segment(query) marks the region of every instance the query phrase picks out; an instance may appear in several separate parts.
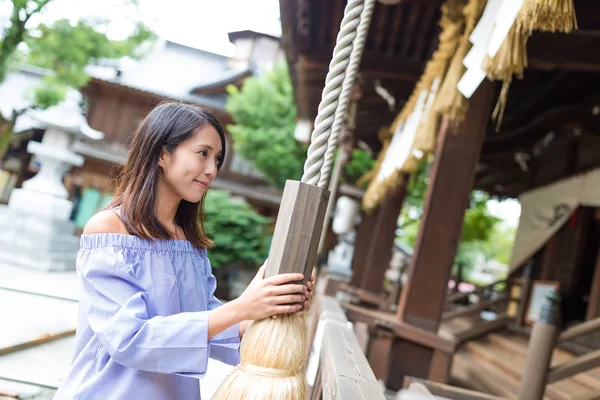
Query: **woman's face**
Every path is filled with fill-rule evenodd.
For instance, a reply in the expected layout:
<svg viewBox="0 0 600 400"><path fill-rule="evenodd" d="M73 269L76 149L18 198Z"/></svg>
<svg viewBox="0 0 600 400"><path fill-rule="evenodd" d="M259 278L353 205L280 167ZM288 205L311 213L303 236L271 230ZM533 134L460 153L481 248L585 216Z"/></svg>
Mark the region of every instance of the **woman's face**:
<svg viewBox="0 0 600 400"><path fill-rule="evenodd" d="M200 201L217 174L217 166L222 154L221 139L216 129L210 123L200 128L189 138L183 142L172 152L164 151L159 160L159 165L162 169L162 181L173 194L191 203L195 203Z"/></svg>

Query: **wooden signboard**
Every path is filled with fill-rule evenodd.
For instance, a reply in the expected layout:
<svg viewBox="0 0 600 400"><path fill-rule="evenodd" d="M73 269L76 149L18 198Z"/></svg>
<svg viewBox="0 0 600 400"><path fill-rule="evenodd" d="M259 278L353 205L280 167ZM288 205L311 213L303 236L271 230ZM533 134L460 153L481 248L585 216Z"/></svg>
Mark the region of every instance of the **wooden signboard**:
<svg viewBox="0 0 600 400"><path fill-rule="evenodd" d="M548 296L559 291L559 286L558 282L552 281L545 281L539 280L533 282L526 319L526 324L532 325L538 320L542 307Z"/></svg>

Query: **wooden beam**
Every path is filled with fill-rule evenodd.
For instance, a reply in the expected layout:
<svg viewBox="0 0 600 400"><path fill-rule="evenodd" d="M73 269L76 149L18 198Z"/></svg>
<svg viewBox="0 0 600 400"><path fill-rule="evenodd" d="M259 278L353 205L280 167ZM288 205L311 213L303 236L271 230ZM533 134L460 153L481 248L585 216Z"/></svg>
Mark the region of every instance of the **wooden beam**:
<svg viewBox="0 0 600 400"><path fill-rule="evenodd" d="M425 347L439 350L447 354L451 354L456 350L457 343L450 339L441 337L435 333L424 330L398 321L395 317L393 313L379 310L369 309L348 303L342 303L342 307L345 309L349 320L354 322L358 321L366 323L372 327L382 327L391 331L398 337L420 344Z"/></svg>
<svg viewBox="0 0 600 400"><path fill-rule="evenodd" d="M597 51L600 46L600 31L580 30L582 31L574 31L568 34L558 33L543 33L535 32L529 40L527 48L528 58L528 67L543 70L548 70L559 69L577 71L600 72L600 53Z"/></svg>
<svg viewBox="0 0 600 400"><path fill-rule="evenodd" d="M412 377L405 377L404 382L404 388L410 388L412 383L419 383L425 386L430 391L432 395L439 396L444 398L460 400L508 400L503 397L499 397L457 387L442 384L421 379Z"/></svg>
<svg viewBox="0 0 600 400"><path fill-rule="evenodd" d="M329 197L329 190L297 181L288 180L285 186L271 244L265 276L268 277L283 273L299 272L304 274L306 283L316 262L318 245Z"/></svg>
<svg viewBox="0 0 600 400"><path fill-rule="evenodd" d="M547 383L550 384L570 377L584 372L590 369L595 368L600 366L600 350L596 350L592 352L570 360L552 368L548 375Z"/></svg>
<svg viewBox="0 0 600 400"><path fill-rule="evenodd" d="M453 334L454 340L461 343L472 340L476 338L484 336L493 331L501 329L507 326L511 318L505 313L496 316L494 320L487 321L477 324L475 327L460 331Z"/></svg>
<svg viewBox="0 0 600 400"><path fill-rule="evenodd" d="M375 53L365 52L362 59L359 71L362 76L368 78L375 78L397 80L415 82L419 79L425 66L419 62L407 62L406 58L399 56L388 56ZM325 71L329 68L329 64L331 60L331 53L323 53L321 54L307 54L299 57L298 64L299 70L305 69L308 70L321 70Z"/></svg>
<svg viewBox="0 0 600 400"><path fill-rule="evenodd" d="M480 312L493 305L505 302L509 299L508 294L503 293L497 297L492 299L486 300L482 300L477 303L450 311L446 312L442 315L442 320L447 321L453 319L457 317L464 316Z"/></svg>
<svg viewBox="0 0 600 400"><path fill-rule="evenodd" d="M599 118L592 115L592 105L582 104L583 105L557 107L549 110L532 119L528 124L520 127L512 131L486 137L484 142L484 146L482 152L482 159L486 160L488 155L495 155L501 153L513 153L520 150L530 150L533 145L545 135L555 130L562 125L573 123L578 124L592 123Z"/></svg>
<svg viewBox="0 0 600 400"><path fill-rule="evenodd" d="M600 318L597 318L578 324L562 332L557 341L560 342L570 341L576 338L593 332L600 331Z"/></svg>

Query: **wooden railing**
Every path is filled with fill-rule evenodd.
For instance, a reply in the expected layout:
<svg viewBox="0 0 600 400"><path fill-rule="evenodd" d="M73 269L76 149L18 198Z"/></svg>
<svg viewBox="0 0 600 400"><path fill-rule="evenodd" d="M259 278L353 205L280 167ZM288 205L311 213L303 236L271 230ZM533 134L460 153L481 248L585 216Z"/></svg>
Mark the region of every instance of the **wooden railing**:
<svg viewBox="0 0 600 400"><path fill-rule="evenodd" d="M320 348L319 363L316 379L311 391L310 399L342 400L386 400L383 390L370 367L352 327L339 303L335 298L328 296L320 296L315 299L314 306L316 306L315 312L319 315L317 332L322 332L322 336L313 338Z"/></svg>
<svg viewBox="0 0 600 400"><path fill-rule="evenodd" d="M404 388L411 389L416 393L438 396L449 399L458 400L508 400L503 397L499 397L479 392L456 387L411 377L406 377L404 381Z"/></svg>
<svg viewBox="0 0 600 400"><path fill-rule="evenodd" d="M495 287L502 284L506 284L507 280L499 280L487 285L483 286L475 286L473 290L467 292L455 293L449 294L446 298L446 304L452 304L462 300L474 294L480 297L484 297L485 294L490 291L496 291Z"/></svg>

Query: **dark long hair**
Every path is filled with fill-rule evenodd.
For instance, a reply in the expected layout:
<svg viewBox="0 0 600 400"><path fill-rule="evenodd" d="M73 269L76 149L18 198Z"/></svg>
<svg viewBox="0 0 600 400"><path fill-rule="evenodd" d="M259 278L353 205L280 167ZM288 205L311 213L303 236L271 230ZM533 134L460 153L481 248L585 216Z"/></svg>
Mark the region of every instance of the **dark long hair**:
<svg viewBox="0 0 600 400"><path fill-rule="evenodd" d="M114 199L107 208L120 207L121 218L128 233L146 239L173 239L172 235L159 221L156 214L158 184L160 173L158 161L162 151L174 152L177 146L189 138L200 128L209 124L215 128L221 139L222 153L218 163L218 170L222 166L225 155L226 146L225 135L222 127L214 115L200 107L176 102L165 102L153 109L144 120L140 126L131 136L127 161L121 172ZM190 243L197 248L211 248L213 244L204 231L204 195L200 202L192 203L182 200L176 213L175 222L181 227Z"/></svg>

